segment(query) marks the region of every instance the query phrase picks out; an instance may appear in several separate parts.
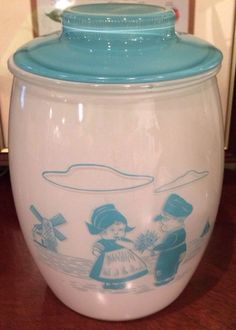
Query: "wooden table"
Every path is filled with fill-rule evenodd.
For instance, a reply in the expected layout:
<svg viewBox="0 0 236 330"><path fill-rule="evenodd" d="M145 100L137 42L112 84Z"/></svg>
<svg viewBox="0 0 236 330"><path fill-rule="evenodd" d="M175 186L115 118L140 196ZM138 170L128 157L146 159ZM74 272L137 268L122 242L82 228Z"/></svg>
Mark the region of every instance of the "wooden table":
<svg viewBox="0 0 236 330"><path fill-rule="evenodd" d="M206 329L220 330L229 329L236 330L236 239L235 235L236 229L236 171L226 170L221 203L217 220L211 240L204 257L199 267L188 286L179 298L167 308L147 318L128 322L106 322L90 319L74 312L62 304L54 295L47 286L35 265L28 251L20 230L13 202L8 173L0 177L0 223L1 227L0 236L0 330L6 330L29 330L40 329L47 330L54 329L70 330L74 329L89 330L95 329L102 330L120 330L127 329L156 330L161 329L166 330L179 329L183 330Z"/></svg>

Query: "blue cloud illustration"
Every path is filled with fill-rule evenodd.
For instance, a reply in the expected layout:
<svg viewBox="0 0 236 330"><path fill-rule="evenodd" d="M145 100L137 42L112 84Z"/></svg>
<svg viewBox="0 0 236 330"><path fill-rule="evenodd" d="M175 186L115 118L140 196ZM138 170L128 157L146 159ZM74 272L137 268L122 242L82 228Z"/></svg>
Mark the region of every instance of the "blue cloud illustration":
<svg viewBox="0 0 236 330"><path fill-rule="evenodd" d="M181 187L189 184L202 179L208 175L209 173L208 171L204 171L200 172L195 170L190 170L185 173L172 181L168 182L168 183L156 188L155 191L155 193L159 193L173 190L174 189L179 188Z"/></svg>
<svg viewBox="0 0 236 330"><path fill-rule="evenodd" d="M85 163L80 163L78 164L72 164L67 168L63 170L56 170L44 171L42 174L43 178L49 182L59 187L66 188L82 192L110 192L123 191L135 189L143 187L150 184L154 182L154 177L149 175L144 175L127 173L106 165L101 164Z"/></svg>

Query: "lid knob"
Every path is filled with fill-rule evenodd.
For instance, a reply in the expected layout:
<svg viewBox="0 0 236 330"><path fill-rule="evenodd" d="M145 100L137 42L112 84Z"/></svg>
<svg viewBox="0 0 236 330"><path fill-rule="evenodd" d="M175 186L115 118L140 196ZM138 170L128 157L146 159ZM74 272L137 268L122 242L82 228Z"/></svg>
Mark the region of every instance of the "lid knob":
<svg viewBox="0 0 236 330"><path fill-rule="evenodd" d="M98 4L91 4L75 6L64 11L62 19L63 29L63 33L68 35L68 32L73 33L81 31L96 31L96 33L100 31L104 33L112 33L112 34L132 32L141 33L145 34L145 31L152 31L156 34L167 35L175 33L175 22L176 18L173 10L164 8L159 6L138 4L106 3L100 3Z"/></svg>

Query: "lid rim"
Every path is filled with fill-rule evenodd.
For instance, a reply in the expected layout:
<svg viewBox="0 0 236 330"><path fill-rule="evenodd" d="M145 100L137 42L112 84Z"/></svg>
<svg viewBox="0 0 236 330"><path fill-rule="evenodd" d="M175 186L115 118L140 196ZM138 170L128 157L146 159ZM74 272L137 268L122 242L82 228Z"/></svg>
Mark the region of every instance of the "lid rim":
<svg viewBox="0 0 236 330"><path fill-rule="evenodd" d="M140 77L134 77L121 82L117 80L108 80L103 79L106 77L101 77L96 80L88 80L86 75L85 79L77 80L65 79L65 76L63 74L61 77L53 78L51 76L41 75L37 74L32 71L28 71L23 68L19 67L15 62L13 56L11 56L8 61L8 67L11 73L22 78L28 76L28 80L43 80L48 81L55 82L55 84L71 84L75 85L76 84L81 85L79 84L88 85L95 85L99 84L102 86L107 86L109 85L114 86L131 85L131 86L147 84L173 84L173 85L177 82L179 82L190 79L193 81L197 81L202 78L207 77L207 80L211 76L216 75L220 69L221 63L212 66L209 70L205 70L198 73L199 74L194 74L184 75L180 78L176 73L176 78L157 80L155 75L150 81L148 78L141 80L140 81ZM169 74L172 75L172 73Z"/></svg>
<svg viewBox="0 0 236 330"><path fill-rule="evenodd" d="M161 82L126 84L103 84L75 82L43 77L23 71L23 70L15 66L12 59L10 57L8 65L12 73L16 69L14 73L16 78L22 81L31 84L33 81L33 85L48 89L49 87L56 91L68 93L69 92L78 94L78 91L94 95L101 95L106 94L106 96L111 95L119 95L123 96L134 95L138 95L142 98L142 95L150 95L153 93L165 93L177 90L182 90L194 88L199 85L201 85L208 80L215 78L220 69L220 65L213 70L194 77L190 77L176 80Z"/></svg>

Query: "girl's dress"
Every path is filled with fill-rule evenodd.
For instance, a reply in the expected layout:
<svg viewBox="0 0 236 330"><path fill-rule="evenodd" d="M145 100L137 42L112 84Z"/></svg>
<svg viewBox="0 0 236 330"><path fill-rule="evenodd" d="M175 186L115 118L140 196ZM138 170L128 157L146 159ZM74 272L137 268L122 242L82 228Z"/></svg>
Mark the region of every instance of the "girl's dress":
<svg viewBox="0 0 236 330"><path fill-rule="evenodd" d="M112 284L113 285L136 279L148 273L147 265L131 250L123 246L122 245L122 240L130 243L130 240L124 238L120 240L121 244L120 244L114 239L101 239L95 244L99 246L102 252L94 264L90 273L90 277L98 281L103 282L112 288Z"/></svg>

